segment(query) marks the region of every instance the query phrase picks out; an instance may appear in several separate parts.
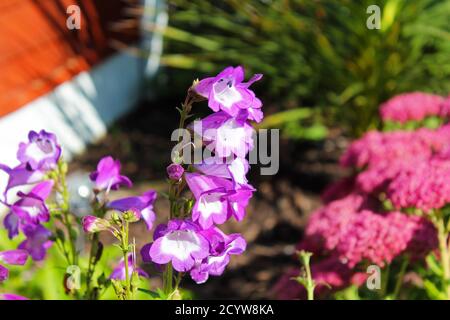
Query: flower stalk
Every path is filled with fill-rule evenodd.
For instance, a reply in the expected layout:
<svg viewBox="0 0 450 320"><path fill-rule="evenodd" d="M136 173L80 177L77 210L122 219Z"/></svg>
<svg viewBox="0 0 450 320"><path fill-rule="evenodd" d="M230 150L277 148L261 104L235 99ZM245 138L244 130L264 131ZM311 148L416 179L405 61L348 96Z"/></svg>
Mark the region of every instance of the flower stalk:
<svg viewBox="0 0 450 320"><path fill-rule="evenodd" d="M437 209L436 215L434 220L436 228L438 232L439 248L441 263L443 272L442 273L442 289L446 296L449 301L450 299L450 257L448 239L449 231L446 226L444 217L441 211Z"/></svg>
<svg viewBox="0 0 450 320"><path fill-rule="evenodd" d="M299 284L303 285L306 290L307 294L307 299L310 300L314 300L314 291L316 287L316 283L313 279L310 266L310 261L312 254L311 252L307 252L302 250L298 252L298 256L303 266L304 270L304 274L294 278Z"/></svg>

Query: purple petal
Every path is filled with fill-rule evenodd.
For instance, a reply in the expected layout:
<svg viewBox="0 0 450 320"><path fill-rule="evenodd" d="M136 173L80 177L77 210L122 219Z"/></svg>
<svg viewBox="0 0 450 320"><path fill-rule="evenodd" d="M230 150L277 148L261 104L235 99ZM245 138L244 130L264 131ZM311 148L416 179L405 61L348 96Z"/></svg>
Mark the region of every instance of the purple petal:
<svg viewBox="0 0 450 320"><path fill-rule="evenodd" d="M27 298L19 295L4 293L2 294L0 294L0 300L30 300Z"/></svg>
<svg viewBox="0 0 450 320"><path fill-rule="evenodd" d="M196 264L194 268L190 271L190 275L193 280L198 284L200 284L204 283L208 280L209 276L209 272L208 267L207 265L203 263L198 263L200 264Z"/></svg>
<svg viewBox="0 0 450 320"><path fill-rule="evenodd" d="M7 264L12 265L24 265L28 259L28 255L27 251L23 250L8 250L10 251L6 251L0 252L0 261Z"/></svg>
<svg viewBox="0 0 450 320"><path fill-rule="evenodd" d="M6 280L9 276L9 270L5 267L1 265L0 266L0 283Z"/></svg>
<svg viewBox="0 0 450 320"><path fill-rule="evenodd" d="M208 98L211 90L212 90L212 85L214 82L215 81L215 77L211 77L203 79L202 80L198 82L194 89L200 95L206 98Z"/></svg>
<svg viewBox="0 0 450 320"><path fill-rule="evenodd" d="M4 226L8 231L8 237L11 239L18 235L19 231L19 227L20 223L19 222L19 218L15 213L11 212L10 213L6 215L3 222Z"/></svg>
<svg viewBox="0 0 450 320"><path fill-rule="evenodd" d="M202 259L208 256L209 248L209 244L205 238L201 234L194 230L192 230L197 228L192 223L184 221L173 221L176 223L171 225L174 227L178 227L180 229L171 231L154 241L150 249L150 257L153 262L160 264L165 264L171 261L175 270L181 272L188 272L194 265L195 259Z"/></svg>
<svg viewBox="0 0 450 320"><path fill-rule="evenodd" d="M252 78L247 82L241 84L247 88L255 82L260 80L261 78L262 80L263 74L256 74L251 77Z"/></svg>
<svg viewBox="0 0 450 320"><path fill-rule="evenodd" d="M53 169L56 165L61 155L61 147L58 145L56 137L54 134L46 132L45 130L42 130L38 133L31 131L28 136L29 142L19 144L19 148L17 153L17 157L20 162L33 170L41 169L45 171Z"/></svg>
<svg viewBox="0 0 450 320"><path fill-rule="evenodd" d="M205 192L222 188L229 190L233 189L232 183L228 180L223 178L211 176L202 175L197 173L186 173L185 178L189 188L194 195L197 200L201 195Z"/></svg>

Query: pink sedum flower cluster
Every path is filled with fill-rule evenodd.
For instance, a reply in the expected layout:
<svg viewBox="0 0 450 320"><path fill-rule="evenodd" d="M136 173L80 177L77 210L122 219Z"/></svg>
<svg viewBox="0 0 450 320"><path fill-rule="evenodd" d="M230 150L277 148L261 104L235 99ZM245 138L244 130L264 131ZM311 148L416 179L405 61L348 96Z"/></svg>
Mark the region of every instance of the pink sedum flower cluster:
<svg viewBox="0 0 450 320"><path fill-rule="evenodd" d="M383 121L393 121L403 123L410 121L420 121L431 116L447 116L447 109L444 103L444 98L438 95L431 94L420 92L414 92L410 93L406 93L395 96L380 106L380 114Z"/></svg>
<svg viewBox="0 0 450 320"><path fill-rule="evenodd" d="M314 278L319 285L319 291L323 291L324 286L320 286L320 282L325 282L335 290L343 288L351 284L363 284L366 275L360 268L368 264L375 264L381 267L391 264L399 257L407 257L411 263L423 261L424 257L438 247L437 230L430 216L434 211L446 207L450 202L450 124L444 124L436 129L420 128L414 131L406 131L398 130L389 132L371 131L352 143L342 156L340 161L342 166L354 168L353 175L335 183L325 190L323 197L325 205L312 214L306 228L304 237L298 245L299 249L313 252L315 259L311 269ZM412 120L422 120L429 116L447 116L450 102L448 98L422 93L410 93L395 97L382 105L380 110L383 120L406 122ZM298 285L289 298L299 297L303 292ZM279 283L287 282L284 277Z"/></svg>
<svg viewBox="0 0 450 320"><path fill-rule="evenodd" d="M435 158L418 163L417 165L406 168L400 172L392 180L387 189L387 196L396 209L405 208L418 208L425 212L429 212L434 209L438 209L443 207L450 202L450 159Z"/></svg>

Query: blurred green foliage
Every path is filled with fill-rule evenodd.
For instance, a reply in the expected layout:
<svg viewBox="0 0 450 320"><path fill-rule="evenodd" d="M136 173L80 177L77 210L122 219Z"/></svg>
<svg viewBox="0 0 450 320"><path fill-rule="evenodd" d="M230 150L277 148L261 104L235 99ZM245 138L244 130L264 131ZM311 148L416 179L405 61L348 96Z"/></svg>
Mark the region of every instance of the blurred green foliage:
<svg viewBox="0 0 450 320"><path fill-rule="evenodd" d="M12 293L21 295L36 300L66 300L74 298L65 293L64 284L64 276L66 272L66 262L54 244L49 250L45 260L40 262L33 262L30 257L25 266L7 266L10 272L9 278L4 282L0 284L0 293ZM96 274L99 275L103 271L107 277L112 272L112 268L120 261L120 251L114 246L105 246L103 256L98 265ZM8 239L5 229L0 232L0 251L5 250L10 250L16 248L23 239L17 239L12 240ZM110 286L99 295L101 300L113 300L117 299L112 286ZM79 266L85 275L88 264L88 256L82 256ZM149 300L148 295L139 290L134 297L139 300ZM142 279L140 283L142 290L150 289L150 281L146 279ZM81 278L81 285L84 286L85 278Z"/></svg>
<svg viewBox="0 0 450 320"><path fill-rule="evenodd" d="M379 126L378 115L379 104L397 93L418 90L444 94L450 93L450 1L434 0L314 0L167 0L169 4L170 26L164 32L166 39L166 51L161 61L163 65L179 69L188 69L207 74L213 74L227 65L244 65L249 72L265 74L263 81L254 86L258 94L263 94L266 110L277 111L306 107L315 109L308 118L301 117L294 121L288 118L280 126L290 135L298 138L310 136L317 138L324 134L322 123L331 126L341 126L354 135L359 135L368 129ZM369 30L365 23L372 13L367 13L367 7L375 4L381 8L381 29ZM313 121L313 135L308 129Z"/></svg>

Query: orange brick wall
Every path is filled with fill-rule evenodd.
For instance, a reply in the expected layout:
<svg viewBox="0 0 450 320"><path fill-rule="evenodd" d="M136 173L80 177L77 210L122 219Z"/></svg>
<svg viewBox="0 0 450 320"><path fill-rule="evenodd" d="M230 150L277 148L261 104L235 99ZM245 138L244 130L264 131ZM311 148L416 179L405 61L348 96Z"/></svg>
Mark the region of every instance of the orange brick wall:
<svg viewBox="0 0 450 320"><path fill-rule="evenodd" d="M138 40L138 32L137 23L132 23L133 27L119 31L114 31L112 27L114 23L123 22L127 17L126 9L131 1L113 0L0 0L0 117L18 109L25 104L48 92L58 85L70 79L82 71L87 70L113 52L111 42L117 40L124 43L131 43ZM69 30L66 26L66 8L73 4L79 5L81 10L81 30Z"/></svg>

